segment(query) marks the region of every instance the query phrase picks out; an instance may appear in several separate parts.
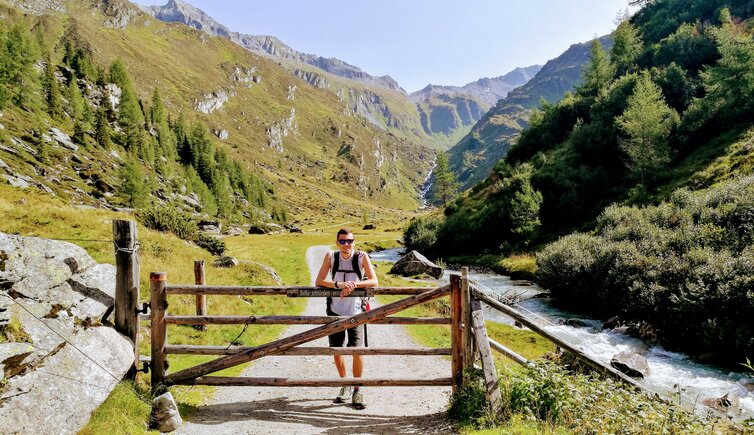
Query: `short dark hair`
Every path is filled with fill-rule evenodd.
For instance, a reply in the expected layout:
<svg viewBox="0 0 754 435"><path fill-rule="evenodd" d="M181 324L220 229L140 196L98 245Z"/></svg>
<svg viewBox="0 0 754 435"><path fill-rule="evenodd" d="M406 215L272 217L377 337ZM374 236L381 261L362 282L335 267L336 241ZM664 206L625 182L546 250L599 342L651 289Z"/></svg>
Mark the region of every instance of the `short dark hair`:
<svg viewBox="0 0 754 435"><path fill-rule="evenodd" d="M349 229L347 228L341 228L336 235L336 239L338 239L341 234L345 235L352 234L354 233Z"/></svg>

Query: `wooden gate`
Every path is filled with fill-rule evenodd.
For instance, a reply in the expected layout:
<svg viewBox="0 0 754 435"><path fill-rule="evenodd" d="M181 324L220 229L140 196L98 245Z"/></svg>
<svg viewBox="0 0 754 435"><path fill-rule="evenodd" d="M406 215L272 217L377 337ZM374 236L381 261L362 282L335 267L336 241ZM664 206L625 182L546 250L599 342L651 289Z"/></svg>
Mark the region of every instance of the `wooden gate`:
<svg viewBox="0 0 754 435"><path fill-rule="evenodd" d="M289 297L337 297L341 290L298 286L249 286L245 287L194 285L169 285L165 272L150 273L151 377L153 389L179 384L183 385L312 387L351 386L452 386L454 391L461 386L464 363L464 340L462 314L468 312L468 285L462 285L461 276L453 275L450 284L436 288L404 287L358 289L352 295L356 297L380 295L405 295L410 297L349 317L321 316L259 316L205 315L187 316L169 315L168 297L179 294L201 296L224 295L255 296L285 295ZM279 377L252 378L210 376L212 373L266 356L277 355L299 356L304 355L451 355L451 376L426 379L404 378L377 379L363 378L295 379ZM368 323L402 325L433 324L448 324L451 329L451 348L362 348L297 347L302 344ZM322 325L300 333L255 347L238 347L181 345L169 344L167 330L168 324L198 325L225 324L251 325L256 324L299 324ZM450 296L451 318L423 318L397 317L391 316L410 307L445 296ZM173 373L168 373L167 356L170 354L222 355L217 359Z"/></svg>

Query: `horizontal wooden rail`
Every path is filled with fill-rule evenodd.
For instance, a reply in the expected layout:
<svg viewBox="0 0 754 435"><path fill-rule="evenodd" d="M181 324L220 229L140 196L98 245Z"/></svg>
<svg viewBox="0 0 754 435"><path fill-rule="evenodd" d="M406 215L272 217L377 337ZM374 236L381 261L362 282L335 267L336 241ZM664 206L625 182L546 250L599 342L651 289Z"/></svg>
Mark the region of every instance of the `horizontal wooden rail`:
<svg viewBox="0 0 754 435"><path fill-rule="evenodd" d="M203 376L229 367L288 350L306 342L313 341L326 336L389 316L410 307L448 295L450 291L450 284L440 287L429 289L425 289L420 293L407 298L390 303L359 314L308 330L230 355L226 355L214 360L170 374L163 380L167 386L181 382L185 384L188 380Z"/></svg>
<svg viewBox="0 0 754 435"><path fill-rule="evenodd" d="M552 334L530 320L523 314L511 307L497 300L496 296L492 293L473 287L471 289L473 296L488 304L491 307L513 318L536 333L546 338L560 347L566 350L599 372L606 374L640 390L645 391L643 386L633 379L611 367L594 359L587 355L580 349Z"/></svg>
<svg viewBox="0 0 754 435"><path fill-rule="evenodd" d="M504 346L493 339L489 338L488 340L492 349L500 353L510 359L523 366L529 366L533 364L522 356Z"/></svg>
<svg viewBox="0 0 754 435"><path fill-rule="evenodd" d="M272 296L276 295L285 296L292 295L298 292L311 292L317 295L311 297L339 296L341 290L307 286L208 286L186 285L166 285L166 293L169 295L184 294L189 295L213 295ZM358 297L377 295L414 295L422 293L432 289L431 287L380 287L369 289L359 289L351 295Z"/></svg>
<svg viewBox="0 0 754 435"><path fill-rule="evenodd" d="M289 378L258 378L205 376L193 379L179 380L175 384L192 385L235 386L264 386L287 387L333 387L352 386L367 387L390 386L448 386L452 385L451 377L428 379L402 379L398 378L390 379L344 378L301 379Z"/></svg>
<svg viewBox="0 0 754 435"><path fill-rule="evenodd" d="M297 347L276 354L276 356L300 356L323 355L409 355L414 356L437 355L451 355L451 348L379 348L357 347ZM229 355L245 351L251 349L250 347L242 347L183 345L165 345L165 352L169 354L217 355Z"/></svg>
<svg viewBox="0 0 754 435"><path fill-rule="evenodd" d="M238 324L262 324L266 325L275 324L293 325L304 324L327 324L349 318L346 316L165 316L165 323L170 324L193 325L200 325L215 324L219 325ZM386 317L370 322L373 324L395 324L408 325L431 324L450 324L450 318L426 318L404 317Z"/></svg>

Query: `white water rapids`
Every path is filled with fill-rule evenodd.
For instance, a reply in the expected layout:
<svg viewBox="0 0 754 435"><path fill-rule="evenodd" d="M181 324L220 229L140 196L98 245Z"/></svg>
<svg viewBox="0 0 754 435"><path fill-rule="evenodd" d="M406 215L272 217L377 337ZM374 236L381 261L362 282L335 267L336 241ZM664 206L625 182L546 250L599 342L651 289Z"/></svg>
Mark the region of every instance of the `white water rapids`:
<svg viewBox="0 0 754 435"><path fill-rule="evenodd" d="M651 373L647 378L637 381L649 389L676 403L695 409L702 414L708 410L702 404L702 400L709 398L718 398L727 393L738 395L742 413L735 420L754 417L754 392L750 392L742 385L747 382L754 382L754 373L736 372L719 367L696 362L686 354L667 351L658 346L650 346L641 340L607 330L601 331L602 321L590 318L553 307L549 299L527 299L543 290L535 285L522 287L505 276L492 274L470 273L470 278L483 288L504 295L519 294L524 300L515 307L554 335L580 347L587 354L608 365L613 355L623 351L639 353L647 359ZM373 259L381 261L398 261L401 249L393 249L369 254ZM485 306L484 313L487 320L509 324L514 324L512 319L497 311ZM579 319L587 327L575 327L557 324L561 319ZM449 281L449 275L458 271L446 270L442 280Z"/></svg>

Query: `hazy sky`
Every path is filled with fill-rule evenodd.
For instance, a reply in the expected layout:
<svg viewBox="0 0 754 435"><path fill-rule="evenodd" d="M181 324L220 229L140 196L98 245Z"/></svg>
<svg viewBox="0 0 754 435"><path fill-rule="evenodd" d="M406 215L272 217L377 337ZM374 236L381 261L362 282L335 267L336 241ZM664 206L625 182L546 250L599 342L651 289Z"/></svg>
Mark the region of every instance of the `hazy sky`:
<svg viewBox="0 0 754 435"><path fill-rule="evenodd" d="M499 76L517 67L544 63L560 54L572 44L606 34L614 29L616 15L627 7L627 0L356 0L319 0L315 1L287 0L187 0L232 30L253 35L266 34L275 36L296 50L328 57L335 57L357 66L374 75L391 75L409 93L430 84L462 85L482 77ZM137 0L141 4L165 4L167 0Z"/></svg>

